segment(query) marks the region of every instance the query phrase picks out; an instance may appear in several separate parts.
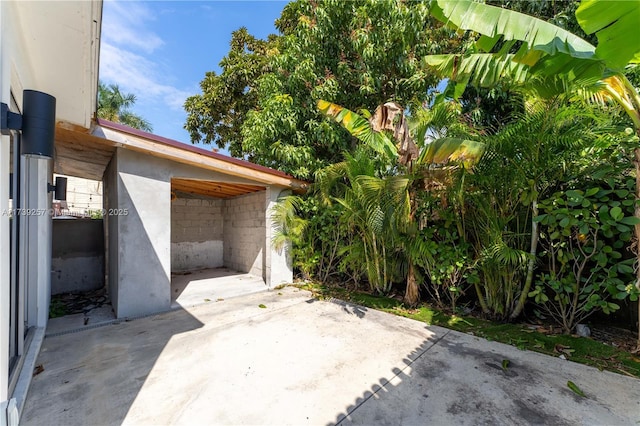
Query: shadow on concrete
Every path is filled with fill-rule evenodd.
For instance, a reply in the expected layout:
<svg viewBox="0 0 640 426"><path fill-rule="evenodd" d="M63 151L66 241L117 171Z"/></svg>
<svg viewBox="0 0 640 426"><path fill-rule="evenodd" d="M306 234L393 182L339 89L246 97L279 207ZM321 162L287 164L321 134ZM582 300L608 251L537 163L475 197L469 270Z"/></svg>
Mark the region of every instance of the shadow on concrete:
<svg viewBox="0 0 640 426"><path fill-rule="evenodd" d="M149 205L149 197L154 196L154 186L158 182L152 177L145 177L148 188L136 184L127 173L116 173L112 163L112 177L106 177L110 190L117 188L117 193L106 191L106 205L108 209L122 211L123 214L106 215L106 231L110 298L119 319L87 328L45 337L37 362L40 373L34 376L21 418L21 425L55 425L121 424L141 390L159 357L170 341L180 334L203 327L203 323L181 308L166 312L170 307L169 255L162 252L162 241L170 242L169 228L153 220L154 210L136 208Z"/></svg>
<svg viewBox="0 0 640 426"><path fill-rule="evenodd" d="M353 315L361 319L364 318L368 310L366 307L347 302L337 299L332 298L328 300L331 303L341 306L342 311L350 315Z"/></svg>
<svg viewBox="0 0 640 426"><path fill-rule="evenodd" d="M183 309L131 321L126 321L75 333L46 338L37 362L44 370L34 377L21 419L21 425L84 425L105 422L109 424L121 424L146 381L158 358L170 340L182 333L201 328L204 324Z"/></svg>
<svg viewBox="0 0 640 426"><path fill-rule="evenodd" d="M447 331L434 340L428 338L403 359L404 367L391 369L391 378L382 377L337 415L330 425L435 424L540 425L603 424L631 424L640 420L638 380L546 355L520 350L512 346L489 341L454 331ZM574 381L587 396L580 397L567 386L567 381Z"/></svg>
<svg viewBox="0 0 640 426"><path fill-rule="evenodd" d="M394 367L391 371L392 375L388 378L383 376L367 390L365 390L361 396L356 398L353 403L347 406L344 412L338 414L335 421L327 424L329 425L349 424L349 416L370 400L373 399L380 399L382 394L392 392L395 386L392 381L399 379L403 382L408 376L404 373L404 369ZM402 361L406 366L410 366L415 361L427 352L438 340L430 339L426 339L417 347L406 356ZM347 304L343 302L344 306L354 307L354 305ZM377 420L379 425L382 419L380 416Z"/></svg>
<svg viewBox="0 0 640 426"><path fill-rule="evenodd" d="M46 339L38 361L45 370L35 377L22 424L270 424L315 424L409 425L430 424L496 425L529 424L635 424L640 418L640 388L638 380L452 331L346 303L314 301L307 292L291 287L193 308L188 313L183 309L116 325ZM566 386L570 379L588 395L581 399Z"/></svg>

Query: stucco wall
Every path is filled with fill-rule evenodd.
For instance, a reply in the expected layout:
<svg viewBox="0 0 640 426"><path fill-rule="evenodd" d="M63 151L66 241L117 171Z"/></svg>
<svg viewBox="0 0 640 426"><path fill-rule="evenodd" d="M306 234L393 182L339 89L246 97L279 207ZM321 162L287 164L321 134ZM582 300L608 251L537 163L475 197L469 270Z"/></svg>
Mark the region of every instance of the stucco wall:
<svg viewBox="0 0 640 426"><path fill-rule="evenodd" d="M217 199L182 198L178 197L171 202L171 272L178 272L220 267L224 265L223 254L223 200Z"/></svg>
<svg viewBox="0 0 640 426"><path fill-rule="evenodd" d="M51 295L69 292L82 292L100 289L104 286L104 242L103 221L99 219L85 219L67 220L55 219L53 223L52 268Z"/></svg>
<svg viewBox="0 0 640 426"><path fill-rule="evenodd" d="M272 245L273 236L276 226L272 218L273 214L273 210L280 198L291 194L290 190L283 190L277 187L270 187L267 192L266 219L266 224L265 228L266 236L266 243L265 264L266 270L264 276L266 284L272 288L280 284L293 282L293 274L291 252L290 244L286 244L278 250Z"/></svg>
<svg viewBox="0 0 640 426"><path fill-rule="evenodd" d="M170 244L171 240L170 171L171 167L169 161L127 150L117 149L117 206L106 212L110 219L117 218L117 259L117 298L111 301L118 318L164 311L170 309Z"/></svg>
<svg viewBox="0 0 640 426"><path fill-rule="evenodd" d="M266 233L265 227L266 190L224 200L224 227L223 231L224 241L224 266L242 272L248 272L255 275L264 277L263 259Z"/></svg>

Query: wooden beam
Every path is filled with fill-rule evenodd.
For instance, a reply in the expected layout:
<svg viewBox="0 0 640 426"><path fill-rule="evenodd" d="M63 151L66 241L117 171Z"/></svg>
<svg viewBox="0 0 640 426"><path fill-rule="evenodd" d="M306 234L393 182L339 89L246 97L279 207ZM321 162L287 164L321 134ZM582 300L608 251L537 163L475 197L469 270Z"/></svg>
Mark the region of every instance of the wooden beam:
<svg viewBox="0 0 640 426"><path fill-rule="evenodd" d="M67 175L102 181L104 172L116 149L110 141L92 135L89 129L66 122L61 121L56 124L55 142L54 147L55 152L54 159L54 172Z"/></svg>
<svg viewBox="0 0 640 426"><path fill-rule="evenodd" d="M204 195L213 197L224 198L228 198L265 190L266 188L262 186L241 184L234 184L223 182L209 181L194 179L173 178L171 182L173 191L175 190L187 193Z"/></svg>

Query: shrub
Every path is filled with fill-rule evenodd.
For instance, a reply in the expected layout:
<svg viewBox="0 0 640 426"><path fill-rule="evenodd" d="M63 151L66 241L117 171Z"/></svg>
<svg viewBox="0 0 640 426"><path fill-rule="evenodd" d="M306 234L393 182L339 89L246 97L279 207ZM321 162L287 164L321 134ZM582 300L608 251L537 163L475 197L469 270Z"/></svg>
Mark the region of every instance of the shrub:
<svg viewBox="0 0 640 426"><path fill-rule="evenodd" d="M528 293L568 334L578 324L597 311L601 311L607 314L620 308L612 299L636 298L633 283L635 279L633 266L634 258L625 251L633 235L633 227L639 220L633 216L635 200L633 189L635 182L630 178L619 182L609 181L611 187L592 186L585 190L570 190L557 192L539 204L540 215L535 219L541 226L540 244L544 248L540 255L547 267L540 273L533 291Z"/></svg>

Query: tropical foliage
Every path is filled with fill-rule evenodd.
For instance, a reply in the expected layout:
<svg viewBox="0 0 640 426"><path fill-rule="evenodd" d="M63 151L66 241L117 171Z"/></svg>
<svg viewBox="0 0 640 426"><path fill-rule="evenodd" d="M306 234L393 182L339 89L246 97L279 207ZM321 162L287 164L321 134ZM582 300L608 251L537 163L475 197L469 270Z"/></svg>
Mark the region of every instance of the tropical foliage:
<svg viewBox="0 0 640 426"><path fill-rule="evenodd" d="M99 81L98 94L98 100L97 117L125 125L148 132L152 132L152 127L150 123L140 116L130 111L130 108L134 105L136 98L134 94L126 93L122 93L116 84L107 85Z"/></svg>
<svg viewBox="0 0 640 426"><path fill-rule="evenodd" d="M188 115L186 126L194 141L214 142L221 147L229 147L231 153L261 164L278 168L301 178L312 179L315 171L342 160L344 151L353 152L356 144L346 131L323 120L316 106L318 100L325 99L355 111L363 108L372 111L379 105L391 99L405 106L420 106L428 97L428 90L437 83L437 76L422 67L419 60L423 55L447 52L456 47L459 39L430 16L427 3L390 0L321 1L299 0L287 4L276 24L279 34L260 42L241 30L234 33L230 53L221 61L222 74L209 73L201 83L203 92L188 99L185 105Z"/></svg>
<svg viewBox="0 0 640 426"><path fill-rule="evenodd" d="M287 4L277 24L279 34L259 41L242 28L233 34L230 52L221 64L222 74L208 73L202 83L202 94L189 98L185 106L189 115L186 126L194 139L229 147L232 153L315 182L309 194L286 198L276 209L279 225L274 244L293 243L294 264L303 279L335 282L384 294L403 294L403 303L413 307L425 299L451 310L474 309L485 316L505 321L533 315L556 321L567 333L596 313L613 313L637 299L634 227L640 225L636 185L640 118L639 76L640 42L634 27L640 19L640 1L612 2L532 2L449 0L426 2L360 0L351 2L300 0Z"/></svg>

